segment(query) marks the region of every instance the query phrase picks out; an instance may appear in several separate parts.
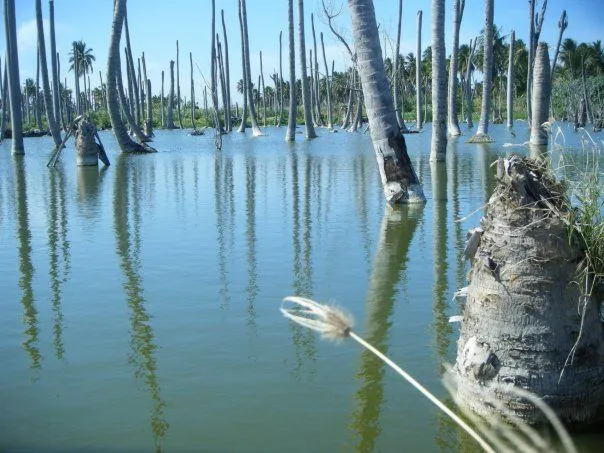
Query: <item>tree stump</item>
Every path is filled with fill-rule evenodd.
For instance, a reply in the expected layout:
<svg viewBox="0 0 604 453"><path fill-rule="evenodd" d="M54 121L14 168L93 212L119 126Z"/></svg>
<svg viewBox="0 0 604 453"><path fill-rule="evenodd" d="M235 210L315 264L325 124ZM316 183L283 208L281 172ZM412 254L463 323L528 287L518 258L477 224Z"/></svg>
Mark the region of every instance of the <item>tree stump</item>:
<svg viewBox="0 0 604 453"><path fill-rule="evenodd" d="M85 116L77 123L75 134L76 152L76 162L78 166L98 166L98 161L99 147L95 140L95 135L96 129L93 123Z"/></svg>
<svg viewBox="0 0 604 453"><path fill-rule="evenodd" d="M573 424L589 424L601 420L604 410L604 330L598 314L598 302L595 297L586 297L576 278L585 253L569 231L569 207L563 184L558 182L539 160L513 156L498 162L498 183L481 223L482 232L479 246L471 258L471 270L454 371L457 375L459 404L485 418L505 412L513 414L532 424L544 422L543 414L527 400L501 389L507 383L535 394L553 408L562 421Z"/></svg>

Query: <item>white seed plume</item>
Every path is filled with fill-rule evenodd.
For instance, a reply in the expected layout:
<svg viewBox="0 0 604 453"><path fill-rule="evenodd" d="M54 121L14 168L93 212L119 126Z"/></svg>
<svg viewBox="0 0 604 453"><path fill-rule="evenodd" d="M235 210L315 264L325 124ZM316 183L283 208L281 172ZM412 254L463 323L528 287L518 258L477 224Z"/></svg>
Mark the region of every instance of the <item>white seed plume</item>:
<svg viewBox="0 0 604 453"><path fill-rule="evenodd" d="M352 316L344 310L336 307L320 304L312 300L300 297L291 296L284 299L280 310L284 316L303 326L319 332L323 338L331 340L341 340L349 336L353 323ZM290 307L286 303L291 303Z"/></svg>

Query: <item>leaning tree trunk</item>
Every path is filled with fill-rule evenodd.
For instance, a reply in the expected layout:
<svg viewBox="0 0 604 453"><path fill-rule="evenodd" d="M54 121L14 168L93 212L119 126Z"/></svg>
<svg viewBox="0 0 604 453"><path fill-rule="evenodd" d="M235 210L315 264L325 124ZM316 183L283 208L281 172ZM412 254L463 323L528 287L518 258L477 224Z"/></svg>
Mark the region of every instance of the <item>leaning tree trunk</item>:
<svg viewBox="0 0 604 453"><path fill-rule="evenodd" d="M400 134L388 81L386 76L373 3L371 0L349 0L348 4L351 17L353 34L358 57L358 68L365 100L372 140L379 168L385 196L389 203L406 202L425 202L425 198L420 184L407 153L404 137Z"/></svg>
<svg viewBox="0 0 604 453"><path fill-rule="evenodd" d="M547 122L550 102L551 88L550 61L549 60L548 47L546 43L539 43L536 53L533 75L532 106L532 117L530 143L536 145L547 145L548 141L548 130L545 124Z"/></svg>
<svg viewBox="0 0 604 453"><path fill-rule="evenodd" d="M447 124L446 101L447 92L446 83L446 61L444 35L445 0L432 0L432 131L430 161L444 161L446 156L447 134Z"/></svg>
<svg viewBox="0 0 604 453"><path fill-rule="evenodd" d="M289 46L289 103L288 124L285 139L287 141L295 141L296 125L296 112L297 108L295 90L296 85L295 66L295 53L294 30L293 5L293 0L288 0L288 24Z"/></svg>
<svg viewBox="0 0 604 453"><path fill-rule="evenodd" d="M512 29L510 38L509 55L508 67L507 84L507 127L513 127L513 112L513 98L514 76L513 59L515 43L515 31Z"/></svg>
<svg viewBox="0 0 604 453"><path fill-rule="evenodd" d="M416 60L416 129L419 130L422 128L422 114L421 110L422 104L422 86L421 63L421 39L422 17L423 12L420 9L417 13L417 37Z"/></svg>
<svg viewBox="0 0 604 453"><path fill-rule="evenodd" d="M450 63L448 91L448 122L449 134L453 136L457 136L461 135L457 113L457 87L458 59L459 37L459 32L465 4L465 0L455 0L454 5L453 30L453 40Z"/></svg>
<svg viewBox="0 0 604 453"><path fill-rule="evenodd" d="M5 106L7 101L8 85L7 67L7 63L5 59L4 70L4 76L1 85L1 95L3 104L1 105ZM7 113L6 108L3 108L0 117L0 143L4 138L4 134L6 125Z"/></svg>
<svg viewBox="0 0 604 453"><path fill-rule="evenodd" d="M323 33L321 31L320 35L322 50L323 59L325 70L325 82L327 102L327 108L328 130L333 131L333 116L332 111L331 90L329 78L329 71L325 54L324 41L323 37Z"/></svg>
<svg viewBox="0 0 604 453"><path fill-rule="evenodd" d="M399 89L398 85L399 63L400 43L402 19L402 0L399 0L397 33L395 53L393 64L393 99L396 117L399 127L402 132L407 132L408 130L404 122L404 102L399 102Z"/></svg>
<svg viewBox="0 0 604 453"><path fill-rule="evenodd" d="M477 143L493 142L492 138L488 135L489 115L491 104L491 92L493 65L493 27L494 5L494 0L485 0L484 45L483 79L481 113L477 134L470 139L470 142Z"/></svg>
<svg viewBox="0 0 604 453"><path fill-rule="evenodd" d="M115 137L122 152L145 152L152 151L152 149L137 143L131 139L121 117L117 82L120 57L120 42L126 9L126 0L115 0L114 5L114 9L107 66L107 101L112 128Z"/></svg>
<svg viewBox="0 0 604 453"><path fill-rule="evenodd" d="M306 138L311 139L317 137L312 121L310 95L307 76L306 63L305 37L304 20L304 0L298 0L298 23L299 57L301 76L302 94L302 98L304 113L304 117L306 133Z"/></svg>
<svg viewBox="0 0 604 453"><path fill-rule="evenodd" d="M15 8L14 0L4 0L4 18L6 45L7 49L6 56L6 62L8 70L8 75L4 78L8 80L8 90L12 135L12 155L24 155L22 115L20 97L21 97L19 71L19 65L17 44Z"/></svg>
<svg viewBox="0 0 604 453"><path fill-rule="evenodd" d="M35 4L38 42L38 49L40 61L40 66L42 78L45 110L48 124L56 148L57 147L61 146L62 140L59 126L54 114L52 98L48 73L48 67L46 57L46 52L44 30L43 26L41 0L36 0Z"/></svg>
<svg viewBox="0 0 604 453"><path fill-rule="evenodd" d="M247 21L246 0L240 0L244 37L245 76L244 80L246 81L248 87L247 90L247 96L250 118L253 134L253 136L259 136L263 134L257 123L257 117L253 97L250 62L249 39L247 25Z"/></svg>
<svg viewBox="0 0 604 453"><path fill-rule="evenodd" d="M568 25L568 22L566 10L563 10L561 17L558 23L559 31L558 39L555 52L554 57L551 63L551 79L553 84L554 73L557 61L559 50L564 32Z"/></svg>
<svg viewBox="0 0 604 453"><path fill-rule="evenodd" d="M130 40L128 22L127 11L124 21L126 44L126 48L127 58L126 63L127 67L127 71L131 76L130 86L132 92L130 98L130 103L134 105L131 111L132 115L133 115L137 125L141 125L141 117L139 93L138 86L136 80L133 57Z"/></svg>
<svg viewBox="0 0 604 453"><path fill-rule="evenodd" d="M468 255L472 265L458 344L455 369L458 379L458 399L461 405L488 419L500 414L498 406L530 423L543 422L543 413L520 395L514 394L513 386L526 390L543 400L556 412L563 422L580 424L591 423L604 406L604 343L596 298L584 293L584 283L576 285L585 256L576 234L569 235L569 213L563 185L554 180L540 161L515 156L508 160L500 159L497 172L499 183L490 199L485 216L481 222L481 235L478 249Z"/></svg>

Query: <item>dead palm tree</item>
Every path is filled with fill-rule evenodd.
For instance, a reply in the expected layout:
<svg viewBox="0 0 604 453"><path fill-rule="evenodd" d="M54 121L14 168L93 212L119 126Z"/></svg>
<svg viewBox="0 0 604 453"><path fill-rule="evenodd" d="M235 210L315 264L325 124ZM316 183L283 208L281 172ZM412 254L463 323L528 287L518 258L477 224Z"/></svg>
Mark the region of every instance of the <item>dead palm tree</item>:
<svg viewBox="0 0 604 453"><path fill-rule="evenodd" d="M19 65L17 45L15 9L15 5L14 0L4 0L4 24L7 50L6 55L6 59L7 74L4 80L8 79L8 90L12 130L12 140L11 151L13 155L24 155L23 133L20 84L19 77Z"/></svg>
<svg viewBox="0 0 604 453"><path fill-rule="evenodd" d="M313 123L311 109L311 102L309 86L309 82L307 77L306 62L305 37L304 20L304 0L298 0L298 22L299 58L301 75L302 93L302 99L304 111L304 117L306 133L306 138L309 139L316 138L316 134Z"/></svg>
<svg viewBox="0 0 604 453"><path fill-rule="evenodd" d="M457 114L458 110L457 105L457 87L458 59L459 37L459 32L464 10L465 0L454 0L453 33L453 41L451 53L449 74L448 97L448 122L449 134L453 136L457 136L461 134L459 126Z"/></svg>
<svg viewBox="0 0 604 453"><path fill-rule="evenodd" d="M432 50L431 54L432 64L432 132L430 161L444 161L446 152L447 136L446 91L446 63L444 35L444 30L445 0L432 0Z"/></svg>
<svg viewBox="0 0 604 453"><path fill-rule="evenodd" d="M289 103L288 124L285 139L287 141L295 141L296 125L296 112L297 108L295 90L296 81L295 72L295 53L294 30L293 5L293 0L288 0L288 25L289 47Z"/></svg>
<svg viewBox="0 0 604 453"><path fill-rule="evenodd" d="M392 97L385 71L373 3L371 0L348 0L359 70L365 100L371 135L386 198L389 203L408 202L426 202L423 192L408 155L404 138L401 134L396 118Z"/></svg>

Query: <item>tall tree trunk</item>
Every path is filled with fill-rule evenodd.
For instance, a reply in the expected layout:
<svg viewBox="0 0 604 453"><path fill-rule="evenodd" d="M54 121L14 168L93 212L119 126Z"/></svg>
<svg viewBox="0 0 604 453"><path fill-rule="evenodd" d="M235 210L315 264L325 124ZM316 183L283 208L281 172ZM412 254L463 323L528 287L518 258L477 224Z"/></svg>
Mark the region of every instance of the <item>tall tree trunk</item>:
<svg viewBox="0 0 604 453"><path fill-rule="evenodd" d="M7 51L6 52L6 60L8 71L8 85L10 112L12 135L12 155L24 155L24 147L22 134L23 130L21 106L21 99L18 52L16 30L16 26L15 7L14 0L4 0L4 8L5 30Z"/></svg>
<svg viewBox="0 0 604 453"><path fill-rule="evenodd" d="M262 51L260 51L260 72L261 88L259 85L258 90L262 89L263 111L263 124L265 128L266 126L266 120L267 116L266 103L265 81L264 79L263 70Z"/></svg>
<svg viewBox="0 0 604 453"><path fill-rule="evenodd" d="M351 119L353 104L353 96L356 84L356 71L351 66L350 70L349 82L348 97L345 116L342 122L341 127L342 129L346 129L349 127Z"/></svg>
<svg viewBox="0 0 604 453"><path fill-rule="evenodd" d="M145 82L146 96L146 105L147 111L144 130L146 135L149 137L153 136L153 107L151 85L151 81L147 77L146 64L145 55L143 51L141 59L143 68L143 78ZM162 111L162 127L163 125L163 102L161 103ZM163 70L162 72L162 86L163 84Z"/></svg>
<svg viewBox="0 0 604 453"><path fill-rule="evenodd" d="M79 78L80 80L79 67L79 63L80 57L76 47L76 43L74 41L73 46L73 66L74 74L75 92L76 104L75 102L76 112L78 116L82 114L81 100Z"/></svg>
<svg viewBox="0 0 604 453"><path fill-rule="evenodd" d="M59 123L61 119L61 113L59 97L59 90L60 81L57 64L57 56L55 32L54 9L54 0L49 0L49 16L50 38L51 71L52 73L52 89L53 109L55 120Z"/></svg>
<svg viewBox="0 0 604 453"><path fill-rule="evenodd" d="M364 93L372 140L386 198L389 203L406 202L425 202L425 197L406 150L406 144L397 122L391 93L385 72L374 8L372 0L347 0L352 21L353 34L358 57L358 68Z"/></svg>
<svg viewBox="0 0 604 453"><path fill-rule="evenodd" d="M161 100L160 104L161 114L161 118L162 128L166 128L166 125L165 104L164 83L165 79L165 74L163 70L162 69L161 76Z"/></svg>
<svg viewBox="0 0 604 453"><path fill-rule="evenodd" d="M217 76L216 38L215 29L215 0L212 0L212 11L211 30L212 34L211 43L211 63L210 67L211 77L211 94L214 124L216 132L216 138L218 141L221 133L221 129L219 115ZM220 142L217 142L217 148L218 146Z"/></svg>
<svg viewBox="0 0 604 453"><path fill-rule="evenodd" d="M471 142L492 142L493 140L488 136L489 114L491 106L491 92L493 65L493 27L494 5L494 0L485 0L484 45L483 80L482 96L481 115L477 132L475 136L470 139Z"/></svg>
<svg viewBox="0 0 604 453"><path fill-rule="evenodd" d="M194 131L196 130L195 117L195 99L194 80L193 63L192 56L192 52L190 52L190 81L191 81L190 85L191 118L191 124Z"/></svg>
<svg viewBox="0 0 604 453"><path fill-rule="evenodd" d="M531 126L531 96L532 78L532 74L534 55L535 23L535 0L529 0L529 18L530 22L529 27L528 58L527 69L526 94L526 107L527 121Z"/></svg>
<svg viewBox="0 0 604 453"><path fill-rule="evenodd" d="M445 161L447 138L447 123L446 100L447 93L446 76L446 61L444 36L445 0L432 0L432 108L432 128L430 162Z"/></svg>
<svg viewBox="0 0 604 453"><path fill-rule="evenodd" d="M458 53L459 43L459 32L464 10L465 0L454 0L454 6L453 29L453 40L450 63L448 93L448 122L449 134L453 136L459 136L461 133L458 121L457 94Z"/></svg>
<svg viewBox="0 0 604 453"><path fill-rule="evenodd" d="M421 62L421 40L422 18L423 13L421 9L417 13L417 37L416 60L416 129L421 131L422 127L422 114L421 110L422 104L422 85Z"/></svg>
<svg viewBox="0 0 604 453"><path fill-rule="evenodd" d="M320 84L320 80L318 62L317 46L315 30L314 21L314 14L311 13L311 27L313 39L314 57L314 83L313 88L315 95L314 94L315 102L315 106L316 110L314 115L316 121L319 126L323 125L321 114L321 105Z"/></svg>
<svg viewBox="0 0 604 453"><path fill-rule="evenodd" d="M223 107L224 123L226 126L227 118L228 102L226 86L226 82L224 70L224 66L222 49L222 45L219 40L219 36L220 35L216 34L217 50L217 62L218 66L219 78L221 86L221 92Z"/></svg>
<svg viewBox="0 0 604 453"><path fill-rule="evenodd" d="M40 84L40 56L38 50L37 57L36 78L35 107L36 127L40 132L42 129L42 124L40 104L41 104L40 99L40 88L39 90ZM1 77L0 80L0 86L2 86L1 83ZM53 92L53 99L54 97L54 90ZM4 96L2 99L4 100ZM4 109L4 103L3 106Z"/></svg>
<svg viewBox="0 0 604 453"><path fill-rule="evenodd" d="M121 107L130 129L141 142L151 141L144 133L137 122L135 120L131 109L132 105L129 105L129 101L126 97L123 85L121 66L121 63L118 51L118 58L116 62L116 72L115 76L116 80L118 94Z"/></svg>
<svg viewBox="0 0 604 453"><path fill-rule="evenodd" d="M299 57L301 75L302 95L302 99L304 111L305 128L306 132L306 138L309 139L316 138L316 134L314 128L311 114L310 95L307 75L306 62L305 37L304 18L304 0L298 0L298 23Z"/></svg>
<svg viewBox="0 0 604 453"><path fill-rule="evenodd" d="M4 70L4 74L2 82L0 86L1 86L2 105L3 105L2 113L0 115L0 143L4 139L4 135L6 124L7 114L8 114L6 106L7 101L8 87L7 62L5 58ZM0 70L1 72L1 65Z"/></svg>
<svg viewBox="0 0 604 453"><path fill-rule="evenodd" d="M240 26L241 42L242 73L242 81L243 101L241 122L237 132L244 133L247 126L248 103L248 89L246 69L245 46L245 32L243 22L241 2L239 0L238 9L238 14Z"/></svg>
<svg viewBox="0 0 604 453"><path fill-rule="evenodd" d="M181 103L180 82L179 73L180 75L179 66L179 43L176 39L176 92L177 112L178 118L179 128L183 128L182 122Z"/></svg>
<svg viewBox="0 0 604 453"><path fill-rule="evenodd" d="M282 31L280 31L279 36L279 81L278 85L279 105L279 113L277 125L279 127L282 125L283 119L284 102L283 95L283 85L282 62Z"/></svg>
<svg viewBox="0 0 604 453"><path fill-rule="evenodd" d="M548 132L544 124L548 119L548 113L550 104L551 86L550 64L547 44L541 42L537 48L535 59L533 78L532 105L532 117L530 143L537 145L547 145L548 139Z"/></svg>
<svg viewBox="0 0 604 453"><path fill-rule="evenodd" d="M224 10L221 9L221 16L223 32L224 48L224 67L226 87L226 96L227 98L225 116L225 126L226 132L231 132L232 128L232 121L231 100L230 73L229 58L228 43L227 34L224 16Z"/></svg>
<svg viewBox="0 0 604 453"><path fill-rule="evenodd" d="M328 123L327 127L331 132L333 129L332 107L331 98L331 93L329 77L329 71L325 54L325 50L324 43L323 34L321 31L320 35L322 50L323 59L325 70L325 80L327 103L327 115Z"/></svg>
<svg viewBox="0 0 604 453"><path fill-rule="evenodd" d="M288 124L285 139L287 141L294 141L296 132L296 112L297 108L295 90L296 85L295 66L295 52L294 29L293 4L293 0L288 0L288 25L289 47L289 103Z"/></svg>
<svg viewBox="0 0 604 453"><path fill-rule="evenodd" d="M514 116L513 107L513 94L514 80L513 59L515 43L515 32L516 31L512 30L510 38L509 55L508 67L507 84L507 127L513 127Z"/></svg>
<svg viewBox="0 0 604 453"><path fill-rule="evenodd" d="M59 118L61 122L63 131L67 131L67 109L64 104L61 100L60 83L60 59L58 51L55 56L57 67L57 79L59 102ZM66 90L66 84L65 87Z"/></svg>
<svg viewBox="0 0 604 453"><path fill-rule="evenodd" d="M466 69L465 83L466 101L466 120L468 129L473 128L473 94L471 81L472 77L472 60L474 53L476 45L477 39L473 40L470 40L469 47L469 52Z"/></svg>
<svg viewBox="0 0 604 453"><path fill-rule="evenodd" d="M402 0L399 0L398 15L398 21L396 42L394 59L393 60L393 94L395 111L397 122L401 131L406 133L408 130L404 121L404 102L399 101L399 88L398 84L399 66L400 41L402 25L402 6L403 8Z"/></svg>
<svg viewBox="0 0 604 453"><path fill-rule="evenodd" d="M168 103L167 122L166 127L169 129L174 129L175 127L174 121L173 121L175 89L174 70L174 60L170 60L170 87Z"/></svg>
<svg viewBox="0 0 604 453"><path fill-rule="evenodd" d="M558 23L559 33L556 48L553 59L551 65L551 78L553 84L554 73L557 62L558 55L563 35L564 32L568 25L568 20L566 10L563 10L561 17Z"/></svg>
<svg viewBox="0 0 604 453"><path fill-rule="evenodd" d="M257 117L253 99L252 84L250 62L249 39L247 25L247 21L246 0L240 0L242 19L244 34L244 41L245 69L248 87L247 94L250 118L253 134L253 136L258 136L263 134L257 123Z"/></svg>
<svg viewBox="0 0 604 453"><path fill-rule="evenodd" d="M127 11L124 22L125 31L126 45L127 59L126 61L128 74L130 72L130 82L129 87L131 87L130 103L133 107L131 111L137 125L141 125L141 120L140 103L138 86L136 82L136 74L134 66L133 57L130 40L128 22Z"/></svg>
<svg viewBox="0 0 604 453"><path fill-rule="evenodd" d="M40 61L40 66L42 78L45 108L48 125L56 148L59 147L62 142L59 126L54 115L52 99L48 74L48 69L46 55L45 39L43 26L41 0L36 0L35 4L38 42L38 50Z"/></svg>
<svg viewBox="0 0 604 453"><path fill-rule="evenodd" d="M131 139L120 115L120 109L118 89L118 76L120 57L120 42L126 9L126 0L115 0L114 5L114 9L107 66L107 100L112 129L120 148L124 152L145 152L150 150L150 148L142 146Z"/></svg>

